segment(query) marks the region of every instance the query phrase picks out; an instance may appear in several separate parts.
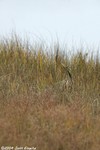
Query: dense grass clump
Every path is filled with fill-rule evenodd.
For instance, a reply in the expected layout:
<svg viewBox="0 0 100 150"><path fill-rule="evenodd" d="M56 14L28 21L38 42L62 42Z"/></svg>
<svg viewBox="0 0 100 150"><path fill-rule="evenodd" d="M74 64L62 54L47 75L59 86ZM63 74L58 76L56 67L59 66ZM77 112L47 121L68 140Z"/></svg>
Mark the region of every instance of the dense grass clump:
<svg viewBox="0 0 100 150"><path fill-rule="evenodd" d="M95 58L93 54L83 53L80 49L77 53L73 53L70 58L66 48L64 52L58 45L48 49L45 45L36 45L32 46L29 42L24 42L16 36L14 36L10 39L2 39L0 42L0 109L0 146L4 145L19 146L25 147L23 146L35 147L42 150L85 150L98 150L100 145L100 59L99 52ZM65 79L71 80L71 89L69 90L63 84L68 81Z"/></svg>

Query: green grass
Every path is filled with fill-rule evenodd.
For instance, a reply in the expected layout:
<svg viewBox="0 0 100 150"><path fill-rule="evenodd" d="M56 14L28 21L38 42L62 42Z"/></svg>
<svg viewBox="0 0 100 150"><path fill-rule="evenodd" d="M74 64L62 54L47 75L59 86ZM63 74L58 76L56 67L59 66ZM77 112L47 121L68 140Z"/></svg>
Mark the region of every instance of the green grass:
<svg viewBox="0 0 100 150"><path fill-rule="evenodd" d="M0 42L0 146L23 146L35 147L42 150L87 150L98 150L100 145L100 57L98 52L96 56L92 54L83 53L80 49L69 57L67 50L64 51L58 46L47 49L44 43L43 44L32 45L27 41L23 41L15 35L10 38L3 38ZM68 67L70 73L72 77L72 88L70 92L66 89L62 90L60 87L62 82L66 76L66 69L61 65L63 64Z"/></svg>

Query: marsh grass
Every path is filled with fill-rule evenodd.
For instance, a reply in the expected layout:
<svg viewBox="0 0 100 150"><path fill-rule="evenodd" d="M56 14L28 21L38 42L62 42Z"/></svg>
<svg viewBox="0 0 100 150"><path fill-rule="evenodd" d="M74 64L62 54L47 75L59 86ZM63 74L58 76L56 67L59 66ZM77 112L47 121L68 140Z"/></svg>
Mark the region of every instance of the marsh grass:
<svg viewBox="0 0 100 150"><path fill-rule="evenodd" d="M56 48L51 48L55 51L48 50L42 45L32 46L28 41L24 42L18 37L13 34L12 38L4 39L0 41L0 103L0 146L4 145L21 146L33 146L38 148L36 149L51 150L87 150L89 149L94 150L98 150L100 145L100 57L98 52L96 57L90 54L86 54L81 51L75 53L70 57L62 51L57 44ZM66 88L62 88L65 81L69 76L66 71L62 64L68 68L73 82L71 92Z"/></svg>

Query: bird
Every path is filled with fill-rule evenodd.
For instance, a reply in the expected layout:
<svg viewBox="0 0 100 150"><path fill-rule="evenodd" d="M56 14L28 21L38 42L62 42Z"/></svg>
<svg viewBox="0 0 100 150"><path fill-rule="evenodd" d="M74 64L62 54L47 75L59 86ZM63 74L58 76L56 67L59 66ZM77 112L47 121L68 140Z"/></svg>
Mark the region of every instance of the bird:
<svg viewBox="0 0 100 150"><path fill-rule="evenodd" d="M59 55L59 48L57 48L55 59L56 72L58 69L59 71L59 67L61 69L62 68L64 72L65 78L61 81L56 83L58 89L59 86L59 89L63 91L64 93L64 91L71 92L72 90L73 82L71 73L69 69L69 67L62 63L62 61Z"/></svg>
<svg viewBox="0 0 100 150"><path fill-rule="evenodd" d="M65 91L71 92L72 90L73 83L72 76L69 70L69 67L64 65L62 62L61 64L65 70L65 75L66 73L65 79L63 79L62 83L63 87L62 90Z"/></svg>
<svg viewBox="0 0 100 150"><path fill-rule="evenodd" d="M72 90L73 83L72 76L69 70L69 67L68 67L63 64L61 64L63 68L64 66L65 78L63 80L59 81L54 84L53 85L54 89L58 92L56 93L61 92L62 94L66 93L70 93Z"/></svg>

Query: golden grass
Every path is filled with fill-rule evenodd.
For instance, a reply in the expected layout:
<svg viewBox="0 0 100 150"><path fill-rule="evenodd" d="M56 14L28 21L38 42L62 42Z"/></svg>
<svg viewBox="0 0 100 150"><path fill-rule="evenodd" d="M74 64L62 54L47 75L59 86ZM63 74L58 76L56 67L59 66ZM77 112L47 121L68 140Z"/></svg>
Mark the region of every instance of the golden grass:
<svg viewBox="0 0 100 150"><path fill-rule="evenodd" d="M37 149L46 150L99 150L100 144L100 60L99 53L94 59L93 55L89 56L81 51L74 54L69 58L67 52L65 56L60 48L54 49L54 52L48 51L43 47L38 45L36 47L32 46L27 42L22 42L17 36L13 36L13 38L9 39L3 39L0 43L0 109L0 146L23 146L36 147ZM66 70L62 67L62 63L69 68L72 78L73 84L72 90L70 91L60 89L61 83L65 79L66 75Z"/></svg>

